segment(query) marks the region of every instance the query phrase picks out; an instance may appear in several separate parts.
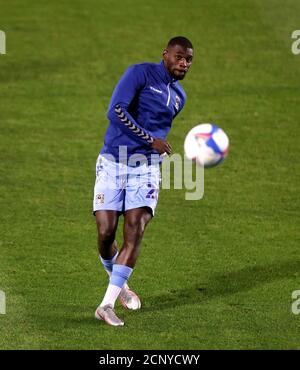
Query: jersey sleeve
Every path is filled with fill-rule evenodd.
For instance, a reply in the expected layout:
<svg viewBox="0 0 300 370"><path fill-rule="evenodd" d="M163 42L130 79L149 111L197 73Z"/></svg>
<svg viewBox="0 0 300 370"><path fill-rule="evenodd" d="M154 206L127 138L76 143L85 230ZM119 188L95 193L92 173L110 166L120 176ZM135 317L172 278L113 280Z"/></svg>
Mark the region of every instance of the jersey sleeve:
<svg viewBox="0 0 300 370"><path fill-rule="evenodd" d="M146 84L146 77L142 68L138 65L134 65L129 67L119 81L114 90L109 106L107 117L112 124L117 124L122 130L126 134L138 140L142 144L151 145L154 139L147 130L146 130L129 114L128 109L129 106L132 101L139 92Z"/></svg>

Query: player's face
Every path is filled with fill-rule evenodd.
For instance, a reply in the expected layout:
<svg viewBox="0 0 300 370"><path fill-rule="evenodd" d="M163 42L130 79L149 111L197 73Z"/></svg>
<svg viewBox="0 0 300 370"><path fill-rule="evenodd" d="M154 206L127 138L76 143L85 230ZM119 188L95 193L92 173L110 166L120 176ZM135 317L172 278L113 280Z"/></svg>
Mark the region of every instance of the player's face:
<svg viewBox="0 0 300 370"><path fill-rule="evenodd" d="M193 49L189 48L185 48L179 45L175 45L164 50L163 55L164 62L165 66L172 77L178 80L182 80L185 76L192 63L193 57Z"/></svg>

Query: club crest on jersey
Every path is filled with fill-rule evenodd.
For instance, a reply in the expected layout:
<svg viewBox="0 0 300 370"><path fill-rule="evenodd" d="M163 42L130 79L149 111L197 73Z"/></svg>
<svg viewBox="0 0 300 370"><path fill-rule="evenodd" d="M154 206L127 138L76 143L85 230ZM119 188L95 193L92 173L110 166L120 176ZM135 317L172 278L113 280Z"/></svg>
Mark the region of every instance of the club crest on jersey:
<svg viewBox="0 0 300 370"><path fill-rule="evenodd" d="M98 193L100 194L96 194L96 204L103 204L104 202L104 194L102 193Z"/></svg>
<svg viewBox="0 0 300 370"><path fill-rule="evenodd" d="M177 112L179 109L180 99L178 95L176 95L175 102L175 108Z"/></svg>

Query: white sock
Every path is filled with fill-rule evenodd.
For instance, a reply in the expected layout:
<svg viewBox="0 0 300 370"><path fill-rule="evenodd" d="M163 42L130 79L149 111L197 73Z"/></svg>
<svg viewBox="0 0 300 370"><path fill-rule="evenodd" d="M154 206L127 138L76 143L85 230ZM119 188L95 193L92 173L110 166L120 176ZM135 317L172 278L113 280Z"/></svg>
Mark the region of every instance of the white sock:
<svg viewBox="0 0 300 370"><path fill-rule="evenodd" d="M117 299L122 289L122 288L119 287L115 285L109 284L107 290L103 299L100 305L102 307L108 304L112 305L112 307L114 307L116 299Z"/></svg>
<svg viewBox="0 0 300 370"><path fill-rule="evenodd" d="M127 283L125 283L122 289L129 289L129 287ZM112 274L113 273L107 270L106 271L109 277L111 277Z"/></svg>

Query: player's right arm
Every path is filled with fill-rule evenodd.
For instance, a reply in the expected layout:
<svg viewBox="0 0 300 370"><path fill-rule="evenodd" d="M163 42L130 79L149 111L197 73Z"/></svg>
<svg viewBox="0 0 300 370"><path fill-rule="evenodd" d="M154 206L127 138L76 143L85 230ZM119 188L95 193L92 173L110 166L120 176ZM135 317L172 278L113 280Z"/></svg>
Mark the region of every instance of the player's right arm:
<svg viewBox="0 0 300 370"><path fill-rule="evenodd" d="M168 153L166 154L170 155L172 151L172 149L170 145L167 141L162 139L157 138L153 140L152 147L152 148L156 150L159 154Z"/></svg>
<svg viewBox="0 0 300 370"><path fill-rule="evenodd" d="M158 151L160 154L166 152L167 154L171 154L171 148L166 140L155 138L145 129L140 125L135 120L128 112L128 108L133 99L146 84L146 78L144 70L138 65L134 65L129 67L119 81L114 90L109 106L107 117L111 123L116 124L120 127L123 132L141 143L141 144L149 146Z"/></svg>

